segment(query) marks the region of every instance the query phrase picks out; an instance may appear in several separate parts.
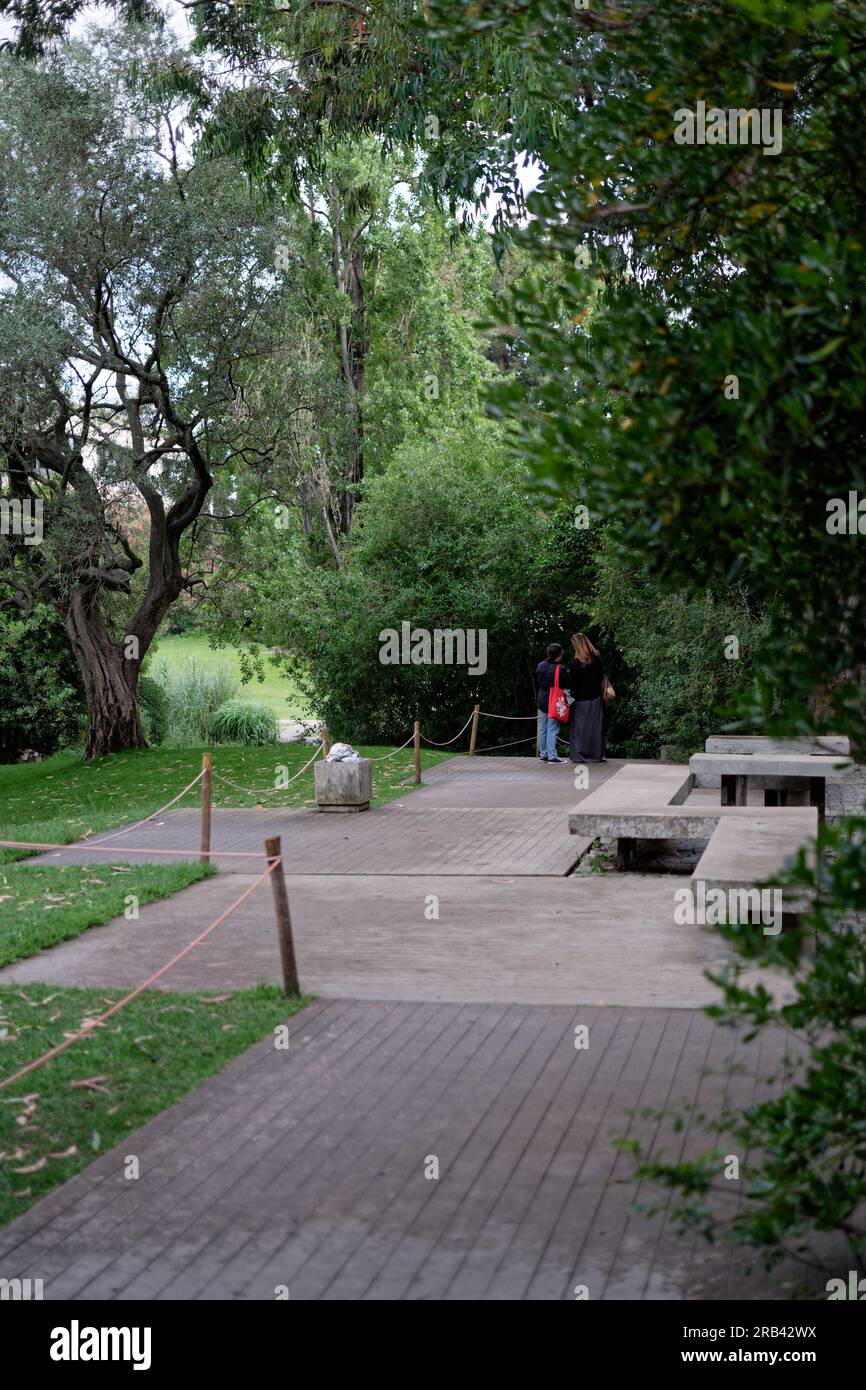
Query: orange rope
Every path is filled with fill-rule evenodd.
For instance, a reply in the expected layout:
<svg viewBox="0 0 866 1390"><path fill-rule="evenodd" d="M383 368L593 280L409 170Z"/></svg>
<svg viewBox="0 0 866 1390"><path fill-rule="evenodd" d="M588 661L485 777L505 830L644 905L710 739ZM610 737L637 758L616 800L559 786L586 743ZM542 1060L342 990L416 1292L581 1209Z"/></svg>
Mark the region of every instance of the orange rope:
<svg viewBox="0 0 866 1390"><path fill-rule="evenodd" d="M282 863L282 855L270 861L268 868L211 924L170 961L135 989L97 1018L89 1022L88 1026L0 1082L1 1091L56 1056L90 1033L134 999L165 974L204 940L236 910Z"/></svg>

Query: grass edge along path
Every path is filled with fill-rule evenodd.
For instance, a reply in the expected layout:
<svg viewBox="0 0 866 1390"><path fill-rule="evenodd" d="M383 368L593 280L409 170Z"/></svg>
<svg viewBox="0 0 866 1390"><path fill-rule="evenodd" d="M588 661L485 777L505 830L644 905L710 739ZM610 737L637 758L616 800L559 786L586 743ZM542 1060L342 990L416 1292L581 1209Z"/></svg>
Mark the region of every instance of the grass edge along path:
<svg viewBox="0 0 866 1390"><path fill-rule="evenodd" d="M201 770L203 748L175 749L153 748L110 755L87 762L65 754L41 762L0 766L0 839L36 841L64 844L149 816L178 794ZM314 763L289 786L279 787L277 781L293 777L311 757L315 748L305 744L279 744L255 747L213 746L213 808L266 806L295 808L314 804ZM412 791L413 754L411 746L386 759L389 747L358 746L362 755L377 759L373 766L373 806L383 805ZM450 752L423 750L423 767L427 769L455 754ZM178 804L181 809L198 806L201 792L197 784ZM29 856L29 851L0 849L0 864ZM250 792L241 791L218 780L221 774Z"/></svg>
<svg viewBox="0 0 866 1390"><path fill-rule="evenodd" d="M217 872L213 866L184 860L168 865L87 864L60 866L37 863L24 865L0 863L0 967L33 956L91 928L165 898Z"/></svg>
<svg viewBox="0 0 866 1390"><path fill-rule="evenodd" d="M282 1025L310 1001L306 996L286 998L277 986L263 984L251 989L216 995L148 991L132 1001L114 1017L0 1095L0 1227L24 1212L34 1203L223 1068L232 1059ZM0 987L0 1080L37 1058L123 996L124 991L36 985ZM126 1172L126 1154L118 1153L118 1170Z"/></svg>

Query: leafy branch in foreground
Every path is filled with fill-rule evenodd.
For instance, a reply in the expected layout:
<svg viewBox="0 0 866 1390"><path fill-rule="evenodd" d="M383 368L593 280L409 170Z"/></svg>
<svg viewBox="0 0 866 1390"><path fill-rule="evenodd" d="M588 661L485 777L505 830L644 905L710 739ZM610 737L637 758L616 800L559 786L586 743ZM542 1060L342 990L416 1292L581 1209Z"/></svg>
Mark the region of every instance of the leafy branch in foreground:
<svg viewBox="0 0 866 1390"><path fill-rule="evenodd" d="M866 817L857 816L819 833L815 865L810 867L803 851L782 886L782 894L814 895L797 928L772 936L751 925L718 926L718 932L735 947L731 964L710 977L722 989L722 1002L706 1011L721 1023L743 1027L746 1040L770 1030L783 1029L789 1038L776 1074L765 1079L770 1095L742 1111L726 1103L720 1115L691 1117L701 1128L725 1139L693 1160L674 1161L622 1137L617 1147L636 1156L636 1175L674 1193L673 1215L680 1229L696 1231L712 1242L720 1238L759 1250L768 1269L790 1254L811 1265L838 1261L838 1243L827 1243L827 1233L842 1233L853 1266L866 1273L866 953L862 926L866 909ZM755 964L777 970L773 992L762 982L745 985L742 971ZM731 1153L739 1157L739 1182L724 1180L724 1161ZM682 1129L688 1119L684 1110L674 1116L674 1130ZM640 1207L649 1216L657 1207L653 1203Z"/></svg>

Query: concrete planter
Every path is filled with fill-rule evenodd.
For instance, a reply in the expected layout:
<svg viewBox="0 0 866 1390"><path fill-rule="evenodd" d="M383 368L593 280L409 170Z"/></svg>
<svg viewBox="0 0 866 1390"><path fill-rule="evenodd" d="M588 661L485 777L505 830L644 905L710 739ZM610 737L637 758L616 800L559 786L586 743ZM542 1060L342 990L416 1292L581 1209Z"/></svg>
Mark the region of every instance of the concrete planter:
<svg viewBox="0 0 866 1390"><path fill-rule="evenodd" d="M316 801L320 810L338 812L355 812L369 809L372 792L372 765L370 759L332 761L320 761L315 764L315 783Z"/></svg>

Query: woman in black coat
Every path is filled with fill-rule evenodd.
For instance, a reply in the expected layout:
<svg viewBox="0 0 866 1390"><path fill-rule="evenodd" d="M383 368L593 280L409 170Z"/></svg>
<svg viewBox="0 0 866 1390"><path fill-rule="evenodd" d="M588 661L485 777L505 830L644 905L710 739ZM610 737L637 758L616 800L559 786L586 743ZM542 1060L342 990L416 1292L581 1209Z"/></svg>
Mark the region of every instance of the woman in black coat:
<svg viewBox="0 0 866 1390"><path fill-rule="evenodd" d="M563 682L573 698L569 727L570 755L574 763L605 761L603 685L605 674L600 654L584 633L575 633L571 639L574 657L569 663Z"/></svg>

